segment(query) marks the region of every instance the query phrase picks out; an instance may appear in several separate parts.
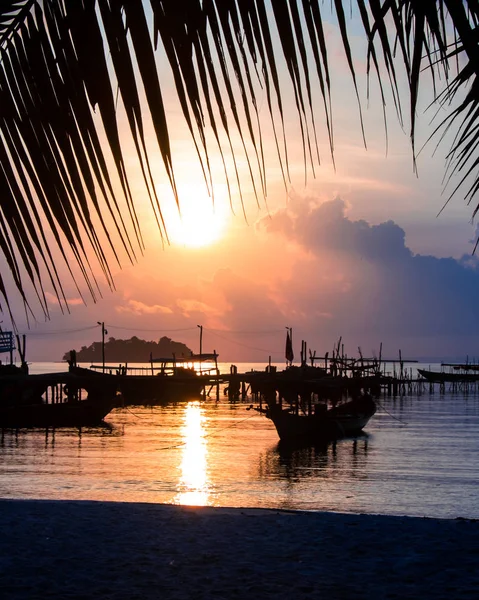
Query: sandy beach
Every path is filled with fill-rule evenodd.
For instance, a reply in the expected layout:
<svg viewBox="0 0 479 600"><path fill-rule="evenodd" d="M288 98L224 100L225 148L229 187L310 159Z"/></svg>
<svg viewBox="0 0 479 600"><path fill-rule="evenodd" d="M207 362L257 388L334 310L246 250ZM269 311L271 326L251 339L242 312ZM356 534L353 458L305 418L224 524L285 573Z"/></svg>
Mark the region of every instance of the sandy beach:
<svg viewBox="0 0 479 600"><path fill-rule="evenodd" d="M366 515L174 506L170 505L58 501L0 500L0 595L3 600L38 599L43 598L133 600L163 598L179 600L215 598L219 599L400 598L477 598L479 591L479 522L464 519L446 520Z"/></svg>

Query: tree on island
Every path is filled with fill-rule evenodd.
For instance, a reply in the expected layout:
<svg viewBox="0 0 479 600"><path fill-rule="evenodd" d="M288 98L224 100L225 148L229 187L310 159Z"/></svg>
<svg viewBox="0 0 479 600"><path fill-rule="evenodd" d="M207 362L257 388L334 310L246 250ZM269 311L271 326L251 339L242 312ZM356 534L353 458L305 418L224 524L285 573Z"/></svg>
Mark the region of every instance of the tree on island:
<svg viewBox="0 0 479 600"><path fill-rule="evenodd" d="M135 336L127 340L112 338L111 336L105 344L105 360L110 363L148 362L150 357L157 358L180 358L189 357L192 353L191 349L181 342L176 342L165 336L162 337L158 342L142 340ZM76 360L79 362L102 362L102 342L95 341L88 347L82 346L81 350L76 352ZM70 351L63 355L63 360L69 360L70 356Z"/></svg>

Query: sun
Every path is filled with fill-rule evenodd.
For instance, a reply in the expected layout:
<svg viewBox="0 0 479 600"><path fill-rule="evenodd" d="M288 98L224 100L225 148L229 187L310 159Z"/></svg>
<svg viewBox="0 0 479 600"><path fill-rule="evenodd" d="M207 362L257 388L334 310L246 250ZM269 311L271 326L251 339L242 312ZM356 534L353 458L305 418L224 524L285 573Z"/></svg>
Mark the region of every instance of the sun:
<svg viewBox="0 0 479 600"><path fill-rule="evenodd" d="M223 193L215 193L215 202L198 186L183 186L179 189L180 209L169 213L166 224L168 235L171 243L192 248L198 248L207 246L216 242L224 236L229 214L229 204Z"/></svg>

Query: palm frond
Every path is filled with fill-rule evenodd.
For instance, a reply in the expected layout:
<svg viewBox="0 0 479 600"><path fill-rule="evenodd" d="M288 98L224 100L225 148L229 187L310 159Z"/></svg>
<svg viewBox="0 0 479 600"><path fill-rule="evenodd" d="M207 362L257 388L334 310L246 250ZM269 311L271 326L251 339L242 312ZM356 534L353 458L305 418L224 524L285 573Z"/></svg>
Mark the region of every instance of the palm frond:
<svg viewBox="0 0 479 600"><path fill-rule="evenodd" d="M53 289L62 308L68 310L60 266L63 261L80 293L85 284L93 300L101 293L95 274L99 266L109 287L114 285L109 262L135 261L144 246L141 225L131 188L118 121L115 93L119 94L160 236L167 239L161 199L157 196L143 120L149 112L164 169L178 202L178 194L161 79L157 70L157 55L162 52L168 61L181 110L193 141L208 189L212 190L210 130L222 161L228 189L234 179L241 196L243 190L238 167L239 154L245 162L259 204L266 195L267 186L262 127L257 100L258 85L264 91L285 187L289 178L285 123L284 88L278 61L285 63L296 107L305 162L314 170L320 156L316 132L317 117L313 89L317 81L322 102L322 118L328 133L330 154L334 151L331 63L320 0L150 0L149 4L141 0L2 0L0 14L0 253L28 314L33 297L48 318L44 281ZM398 117L403 123L403 104L398 81L403 68L409 85L410 132L413 156L420 84L428 71L435 87L439 78L446 80L446 89L437 93L437 103L449 111L437 132L456 128L456 135L448 157L448 178L457 173L460 183L472 180L465 197L471 202L479 190L478 160L479 128L479 6L476 0L357 0L358 11L367 41L367 77L374 67L384 108L386 103L385 83L387 79ZM357 76L343 1L331 2L353 83L357 92ZM0 294L9 310L5 272L0 279ZM361 103L357 94L361 129ZM146 100L142 103L140 85Z"/></svg>
<svg viewBox="0 0 479 600"><path fill-rule="evenodd" d="M2 4L0 8L0 47L3 47L11 34L18 29L25 19L30 11L35 1L36 0L2 0Z"/></svg>

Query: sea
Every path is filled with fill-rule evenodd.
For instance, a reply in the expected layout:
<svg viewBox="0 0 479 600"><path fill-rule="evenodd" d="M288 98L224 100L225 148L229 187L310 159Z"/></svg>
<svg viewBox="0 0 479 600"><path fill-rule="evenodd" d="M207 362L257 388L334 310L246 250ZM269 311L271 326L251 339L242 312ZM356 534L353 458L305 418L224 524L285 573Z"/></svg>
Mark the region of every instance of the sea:
<svg viewBox="0 0 479 600"><path fill-rule="evenodd" d="M361 436L322 445L291 448L282 446L271 421L251 408L252 398L232 403L223 392L201 399L193 398L152 407L133 406L114 409L106 418L103 426L78 429L0 430L0 497L20 499L58 499L157 503L230 507L250 507L310 511L326 511L443 518L479 518L477 495L479 480L479 395L475 389L453 390L415 392L395 397L384 395L378 400L378 410ZM64 363L32 363L30 373L64 371ZM265 364L238 363L238 371L264 370ZM438 365L415 365L411 370L422 367L440 370ZM230 365L219 364L220 370L229 372Z"/></svg>

